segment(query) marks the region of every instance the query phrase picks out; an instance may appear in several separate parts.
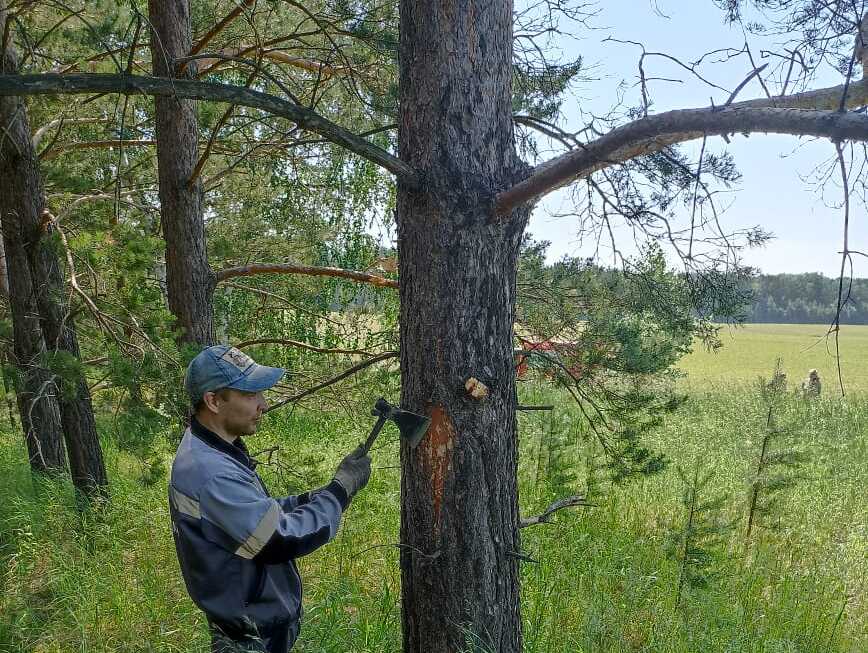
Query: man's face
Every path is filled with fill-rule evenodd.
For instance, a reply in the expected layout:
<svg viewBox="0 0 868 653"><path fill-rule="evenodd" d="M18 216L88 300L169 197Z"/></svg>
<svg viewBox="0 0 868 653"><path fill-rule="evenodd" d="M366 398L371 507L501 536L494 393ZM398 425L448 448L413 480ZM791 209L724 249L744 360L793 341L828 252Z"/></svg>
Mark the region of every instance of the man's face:
<svg viewBox="0 0 868 653"><path fill-rule="evenodd" d="M263 392L248 392L231 389L224 389L215 393L213 405L217 410L215 417L222 427L226 434L236 437L255 434L260 420L267 407Z"/></svg>

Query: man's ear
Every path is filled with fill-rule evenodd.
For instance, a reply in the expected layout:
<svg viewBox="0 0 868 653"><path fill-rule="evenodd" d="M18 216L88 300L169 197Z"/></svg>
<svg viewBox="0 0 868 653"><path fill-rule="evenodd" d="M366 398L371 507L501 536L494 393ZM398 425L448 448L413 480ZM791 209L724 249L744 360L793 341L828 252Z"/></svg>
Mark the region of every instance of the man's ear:
<svg viewBox="0 0 868 653"><path fill-rule="evenodd" d="M218 415L220 411L220 405L221 399L217 393L209 391L203 394L202 401L206 409L210 412Z"/></svg>

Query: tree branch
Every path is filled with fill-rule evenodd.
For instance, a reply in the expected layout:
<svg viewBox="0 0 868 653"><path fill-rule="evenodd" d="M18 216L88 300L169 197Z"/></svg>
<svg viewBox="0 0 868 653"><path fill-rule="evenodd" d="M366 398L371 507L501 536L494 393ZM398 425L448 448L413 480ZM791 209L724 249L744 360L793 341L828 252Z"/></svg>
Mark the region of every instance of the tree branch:
<svg viewBox="0 0 868 653"><path fill-rule="evenodd" d="M50 160L57 157L66 152L75 150L100 149L153 146L157 141L151 140L134 139L136 140L105 140L89 141L61 144L52 147L40 153L39 158L43 160Z"/></svg>
<svg viewBox="0 0 868 653"><path fill-rule="evenodd" d="M269 94L238 86L188 80L118 74L74 74L64 75L48 73L31 75L0 75L0 96L17 96L103 93L140 94L159 96L171 96L188 99L231 103L261 110L290 120L304 129L318 134L327 140L379 165L396 176L400 182L415 188L420 184L419 174L412 167L381 148L374 145L315 112L300 105Z"/></svg>
<svg viewBox="0 0 868 653"><path fill-rule="evenodd" d="M519 528L524 528L543 523L549 523L553 513L564 508L580 506L595 506L596 504L587 502L584 496L577 495L560 499L552 503L539 515L520 519Z"/></svg>
<svg viewBox="0 0 868 653"><path fill-rule="evenodd" d="M217 283L233 278L239 277L273 273L282 274L298 274L312 276L326 276L344 278L381 287L398 288L398 281L363 272L348 270L342 268L309 266L291 263L277 263L273 264L255 263L249 265L227 268L217 273Z"/></svg>
<svg viewBox="0 0 868 653"><path fill-rule="evenodd" d="M302 342L289 339L271 338L259 338L241 342L235 345L236 348L240 349L259 344L276 344L294 347L325 354L335 354L358 355L369 357L377 356L377 354L363 350L318 347Z"/></svg>
<svg viewBox="0 0 868 653"><path fill-rule="evenodd" d="M842 97L846 97L846 106L852 108L868 104L868 81L864 80L847 88L840 86L781 97L766 98L735 103L727 107L675 110L642 118L622 126L583 146L536 166L527 178L497 195L495 209L501 220L516 206L536 199L576 179L639 156L659 151L674 144L712 135L761 132L826 137L836 140L868 141L868 116L854 113L839 113L838 107Z"/></svg>
<svg viewBox="0 0 868 653"><path fill-rule="evenodd" d="M213 27L191 48L190 55L196 55L209 44L213 38L244 11L250 5L254 4L255 0L241 0L241 2L226 16ZM181 76L185 70L189 62L185 61L179 66L178 75Z"/></svg>
<svg viewBox="0 0 868 653"><path fill-rule="evenodd" d="M228 48L220 50L215 57L211 58L206 57L197 59L197 63L203 67L203 73L213 71L225 65L232 63L230 57L240 57L252 53L256 54L269 61L285 64L289 66L315 73L321 73L327 76L339 74L357 74L357 72L345 66L334 66L327 63L299 57L294 57L279 49L265 49L257 45L243 45L236 48Z"/></svg>
<svg viewBox="0 0 868 653"><path fill-rule="evenodd" d="M61 118L53 120L42 126L33 134L32 139L33 148L37 150L45 135L48 131L56 127L61 128L65 126L85 124L106 123L114 122L114 118L94 117L92 118Z"/></svg>
<svg viewBox="0 0 868 653"><path fill-rule="evenodd" d="M397 357L400 354L396 351L388 351L357 364L351 367L342 373L304 391L295 395L282 400L269 407L266 412L270 411L283 406L289 403L293 403L322 389L338 382L374 364L384 360Z"/></svg>

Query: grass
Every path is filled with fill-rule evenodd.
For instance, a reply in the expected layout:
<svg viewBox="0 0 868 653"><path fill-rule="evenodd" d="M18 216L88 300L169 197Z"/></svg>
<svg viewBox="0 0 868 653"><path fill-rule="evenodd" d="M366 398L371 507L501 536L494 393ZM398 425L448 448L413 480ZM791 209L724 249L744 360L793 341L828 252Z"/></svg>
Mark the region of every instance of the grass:
<svg viewBox="0 0 868 653"><path fill-rule="evenodd" d="M817 369L824 384L825 391L840 394L834 337L826 335L830 325L766 324L753 324L740 327L723 327L720 334L724 346L718 352L710 352L698 346L679 362L679 368L687 374L686 387L702 390L729 387L734 383L754 382L759 375L769 376L777 358L781 358L791 386L795 388L813 367ZM868 392L868 325L843 325L839 337L842 375L846 391Z"/></svg>
<svg viewBox="0 0 868 653"><path fill-rule="evenodd" d="M805 403L789 396L778 418L792 429L792 445L808 454L796 486L782 495L776 528L760 528L746 548L743 539L747 491L765 421L765 410L746 382L725 393L718 381L699 382L697 370L712 368L690 360L692 398L658 430L651 444L682 468L714 470L710 493L729 494L722 513L736 524L724 546L712 554L715 575L706 588L687 588L678 609L673 605L679 565L666 555L666 534L682 523L681 486L674 470L622 487L603 488L596 508L560 512L554 523L523 530L523 552L538 562L522 564L525 651L531 652L596 653L725 651L755 653L861 653L867 650L868 510L864 489L868 484L868 407L860 393ZM33 487L18 434L0 435L0 651L37 653L208 651L204 620L187 597L174 555L163 481L147 485L135 459L106 442L113 501L98 515L82 517L75 512L68 484ZM305 583L305 623L297 650L309 653L399 651L401 644L398 554L398 476L394 445L378 442L371 485L355 499L335 542L300 561ZM581 439L578 417L563 396L523 383L523 401L559 404L557 416L529 412L520 416L522 514L536 513L552 499L584 488L589 448ZM371 421L360 410L358 418L300 411L270 415L262 434L252 441L252 450L279 442L282 462L264 467L267 484L276 492L293 492L325 481L342 453L359 441ZM736 334L758 351L773 349L760 327ZM745 380L771 370L756 363ZM811 330L792 329L795 342Z"/></svg>

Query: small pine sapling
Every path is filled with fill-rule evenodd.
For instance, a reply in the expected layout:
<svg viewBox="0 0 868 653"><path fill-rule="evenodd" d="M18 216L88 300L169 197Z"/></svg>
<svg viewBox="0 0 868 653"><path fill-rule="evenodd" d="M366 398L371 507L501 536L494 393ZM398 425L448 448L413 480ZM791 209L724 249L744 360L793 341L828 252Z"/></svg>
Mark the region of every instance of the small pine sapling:
<svg viewBox="0 0 868 653"><path fill-rule="evenodd" d="M759 394L764 407L765 425L756 461L753 467L754 473L749 485L747 509L747 522L744 538L745 549L749 545L753 531L758 526L769 528L776 527L780 519L779 503L782 492L793 487L800 478L792 472L801 465L805 457L803 453L785 445L794 435L791 425L781 424L777 416L783 409L783 404L787 400L786 385L775 380L785 378L781 370L781 360L778 358L771 381L761 377L758 382Z"/></svg>
<svg viewBox="0 0 868 653"><path fill-rule="evenodd" d="M726 535L733 529L733 523L722 518L721 511L728 498L724 495L705 499L713 472L700 475L700 464L697 460L692 476L688 476L682 469L677 468L677 472L684 486L682 501L684 509L684 523L670 530L666 539L666 551L669 558L675 560L680 568L674 603L676 610L680 604L685 585L695 589L705 587L716 574L714 566L716 552L723 546Z"/></svg>

